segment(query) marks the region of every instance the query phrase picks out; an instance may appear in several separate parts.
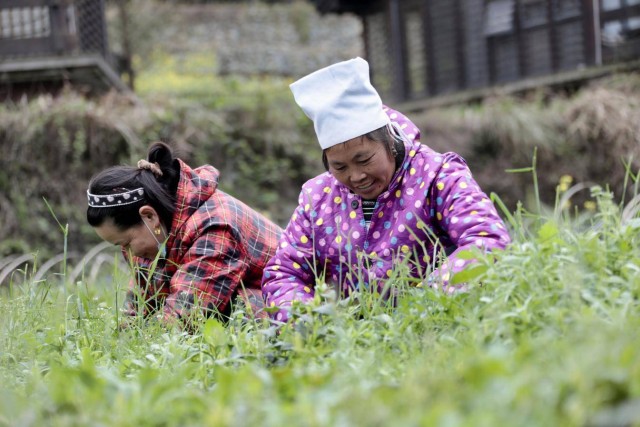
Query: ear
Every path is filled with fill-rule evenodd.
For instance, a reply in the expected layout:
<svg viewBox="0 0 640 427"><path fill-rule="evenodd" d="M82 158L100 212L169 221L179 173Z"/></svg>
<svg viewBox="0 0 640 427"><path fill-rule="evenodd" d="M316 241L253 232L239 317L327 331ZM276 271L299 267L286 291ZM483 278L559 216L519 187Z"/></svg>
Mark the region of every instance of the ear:
<svg viewBox="0 0 640 427"><path fill-rule="evenodd" d="M139 213L143 221L145 220L149 222L152 227L159 225L160 221L159 216L157 212L151 205L145 205L139 208Z"/></svg>

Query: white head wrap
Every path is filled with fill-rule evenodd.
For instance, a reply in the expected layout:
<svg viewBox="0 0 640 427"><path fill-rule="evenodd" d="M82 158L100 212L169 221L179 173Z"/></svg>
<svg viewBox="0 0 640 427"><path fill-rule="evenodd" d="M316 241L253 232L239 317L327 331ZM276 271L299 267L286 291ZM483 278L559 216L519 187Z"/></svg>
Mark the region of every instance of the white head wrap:
<svg viewBox="0 0 640 427"><path fill-rule="evenodd" d="M389 124L389 119L383 110L382 102L379 95L370 82L368 63L360 57L341 62L311 73L290 85L296 102L313 122L320 146L325 149L337 144L342 143Z"/></svg>

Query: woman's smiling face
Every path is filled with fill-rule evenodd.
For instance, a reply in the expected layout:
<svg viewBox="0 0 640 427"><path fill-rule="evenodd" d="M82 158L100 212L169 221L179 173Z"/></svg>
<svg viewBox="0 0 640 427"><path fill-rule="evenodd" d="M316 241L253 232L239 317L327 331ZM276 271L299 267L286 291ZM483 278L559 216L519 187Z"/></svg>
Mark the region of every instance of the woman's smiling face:
<svg viewBox="0 0 640 427"><path fill-rule="evenodd" d="M374 141L363 136L352 139L342 144L334 145L325 151L329 172L341 183L347 187L354 193L365 199L375 199L387 189L395 171L395 160L388 153L383 143Z"/></svg>

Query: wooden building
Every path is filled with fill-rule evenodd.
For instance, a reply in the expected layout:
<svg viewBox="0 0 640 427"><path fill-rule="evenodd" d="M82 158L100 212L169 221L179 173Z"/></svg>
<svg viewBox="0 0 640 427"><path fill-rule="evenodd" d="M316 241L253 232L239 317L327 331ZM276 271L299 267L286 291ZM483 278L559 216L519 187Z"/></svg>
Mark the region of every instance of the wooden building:
<svg viewBox="0 0 640 427"><path fill-rule="evenodd" d="M363 19L365 46L374 84L385 98L408 102L452 94L482 95L488 87L505 86L525 88L543 84L572 82L597 74L612 64L631 64L635 67L640 56L640 0L313 0L318 10L324 13L352 12Z"/></svg>
<svg viewBox="0 0 640 427"><path fill-rule="evenodd" d="M45 91L54 91L66 84L80 85L90 91L102 91L114 87L121 90L127 89L119 77L115 59L109 52L105 19L104 0L1 0L0 5L0 95L4 98Z"/></svg>

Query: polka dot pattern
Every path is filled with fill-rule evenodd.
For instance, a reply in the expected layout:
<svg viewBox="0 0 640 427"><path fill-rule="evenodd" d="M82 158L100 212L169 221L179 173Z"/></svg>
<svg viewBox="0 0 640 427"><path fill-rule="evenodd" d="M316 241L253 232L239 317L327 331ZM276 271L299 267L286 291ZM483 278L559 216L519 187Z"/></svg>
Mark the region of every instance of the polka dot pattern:
<svg viewBox="0 0 640 427"><path fill-rule="evenodd" d="M342 286L346 292L373 283L384 287L384 280L394 275L394 267L403 262L411 262L420 266L410 271L417 277L420 271L429 272L439 246L461 250L472 247L487 249L503 247L510 241L504 225L493 206L474 180L464 160L454 153L440 154L419 143L420 132L406 117L390 109L386 113L402 127L406 135L413 134L413 139L405 144L405 160L392 179L388 189L380 195L368 229L363 217L360 198L342 185L327 172L305 183L299 200L298 217L293 217L284 235L289 245L282 245L265 271L263 290L268 294L268 301L275 301L277 306L290 306L291 298L304 300L312 297L315 278L310 268L307 272L299 267L315 260L318 276L324 272L326 280ZM466 266L468 260L457 260L454 252L439 278L442 287L447 287L452 274ZM273 269L272 265L281 265L281 269L294 278L293 282L266 275ZM282 311L281 320L286 318L286 310ZM434 236L438 239L439 245L434 245ZM301 259L295 251L305 254Z"/></svg>

